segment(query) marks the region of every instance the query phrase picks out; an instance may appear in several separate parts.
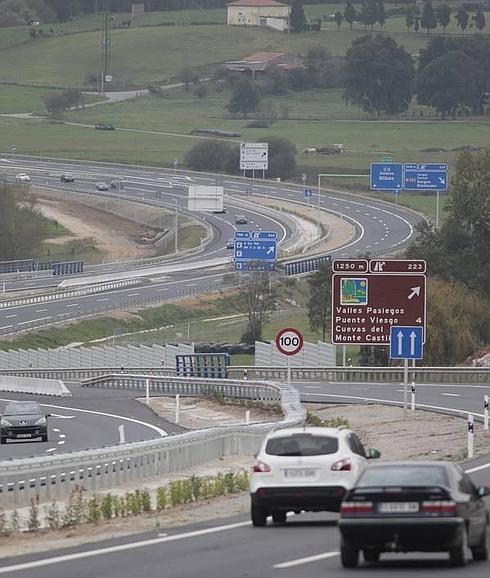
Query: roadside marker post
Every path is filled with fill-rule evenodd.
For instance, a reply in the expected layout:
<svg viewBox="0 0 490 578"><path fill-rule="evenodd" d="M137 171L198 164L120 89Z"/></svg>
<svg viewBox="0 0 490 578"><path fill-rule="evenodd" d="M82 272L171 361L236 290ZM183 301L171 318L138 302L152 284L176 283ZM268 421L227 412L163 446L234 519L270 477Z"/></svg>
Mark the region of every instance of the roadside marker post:
<svg viewBox="0 0 490 578"><path fill-rule="evenodd" d="M249 425L250 423L250 410L246 410L245 415L245 425Z"/></svg>
<svg viewBox="0 0 490 578"><path fill-rule="evenodd" d="M180 394L176 394L175 399L175 424L177 424L178 426L180 419Z"/></svg>
<svg viewBox="0 0 490 578"><path fill-rule="evenodd" d="M145 400L147 407L149 404L149 392L150 380L148 379L146 379L145 388Z"/></svg>
<svg viewBox="0 0 490 578"><path fill-rule="evenodd" d="M415 410L415 390L416 392L415 386L415 382L412 382L411 389L411 411L414 412Z"/></svg>
<svg viewBox="0 0 490 578"><path fill-rule="evenodd" d="M125 432L124 425L122 424L118 426L119 434L119 444L125 444Z"/></svg>
<svg viewBox="0 0 490 578"><path fill-rule="evenodd" d="M468 418L467 447L467 455L468 459L473 458L474 448L474 417L472 414L468 414Z"/></svg>
<svg viewBox="0 0 490 578"><path fill-rule="evenodd" d="M489 396L485 394L484 399L484 430L488 430L489 428Z"/></svg>

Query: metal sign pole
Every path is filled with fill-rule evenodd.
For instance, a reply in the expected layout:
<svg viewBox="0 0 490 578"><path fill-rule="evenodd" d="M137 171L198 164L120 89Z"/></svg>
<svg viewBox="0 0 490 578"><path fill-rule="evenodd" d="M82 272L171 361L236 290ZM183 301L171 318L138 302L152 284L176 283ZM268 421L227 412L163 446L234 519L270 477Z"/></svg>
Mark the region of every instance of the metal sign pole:
<svg viewBox="0 0 490 578"><path fill-rule="evenodd" d="M321 176L319 173L318 177L317 196L317 235L320 236L320 188Z"/></svg>
<svg viewBox="0 0 490 578"><path fill-rule="evenodd" d="M408 400L408 359L404 359L404 394L403 392L404 398L404 403L403 407L404 413L404 418L406 415Z"/></svg>
<svg viewBox="0 0 490 578"><path fill-rule="evenodd" d="M290 356L288 356L287 359L287 383L289 387L291 384L291 365Z"/></svg>

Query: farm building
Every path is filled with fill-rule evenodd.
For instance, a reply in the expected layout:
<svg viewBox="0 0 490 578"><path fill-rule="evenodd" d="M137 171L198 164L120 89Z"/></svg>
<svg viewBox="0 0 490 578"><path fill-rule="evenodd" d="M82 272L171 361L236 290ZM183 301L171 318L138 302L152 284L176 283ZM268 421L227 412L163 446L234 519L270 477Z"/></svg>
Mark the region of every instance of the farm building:
<svg viewBox="0 0 490 578"><path fill-rule="evenodd" d="M290 6L279 2L275 0L237 0L227 5L227 25L266 27L275 29L281 31L288 31Z"/></svg>

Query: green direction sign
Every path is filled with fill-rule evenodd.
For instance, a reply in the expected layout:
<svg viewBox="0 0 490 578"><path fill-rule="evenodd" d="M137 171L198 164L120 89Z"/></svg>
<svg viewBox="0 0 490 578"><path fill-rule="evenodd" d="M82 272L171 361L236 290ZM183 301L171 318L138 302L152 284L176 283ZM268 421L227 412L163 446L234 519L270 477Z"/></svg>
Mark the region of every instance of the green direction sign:
<svg viewBox="0 0 490 578"><path fill-rule="evenodd" d="M380 158L381 162L387 163L391 163L392 161L392 157L390 156L385 156Z"/></svg>

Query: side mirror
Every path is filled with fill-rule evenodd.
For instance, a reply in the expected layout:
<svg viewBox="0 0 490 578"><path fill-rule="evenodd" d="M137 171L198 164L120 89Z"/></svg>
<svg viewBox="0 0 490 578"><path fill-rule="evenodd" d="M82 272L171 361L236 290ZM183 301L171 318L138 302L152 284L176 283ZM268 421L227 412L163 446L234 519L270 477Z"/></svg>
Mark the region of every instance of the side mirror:
<svg viewBox="0 0 490 578"><path fill-rule="evenodd" d="M490 487L486 486L481 486L477 488L477 496L481 498L485 497L490 495Z"/></svg>
<svg viewBox="0 0 490 578"><path fill-rule="evenodd" d="M366 458L369 459L375 459L380 458L381 454L382 453L378 450L374 448L368 448L366 451Z"/></svg>

